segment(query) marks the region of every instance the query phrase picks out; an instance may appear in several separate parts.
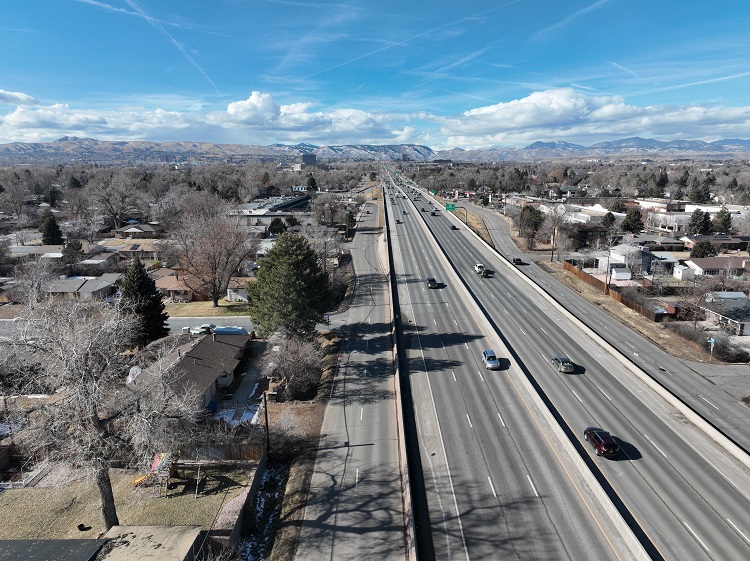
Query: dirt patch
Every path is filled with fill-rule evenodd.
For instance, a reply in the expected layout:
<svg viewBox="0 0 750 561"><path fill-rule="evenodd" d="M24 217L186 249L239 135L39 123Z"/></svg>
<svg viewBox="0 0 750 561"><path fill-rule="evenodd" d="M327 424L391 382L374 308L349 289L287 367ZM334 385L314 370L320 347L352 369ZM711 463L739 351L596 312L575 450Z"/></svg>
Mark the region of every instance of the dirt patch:
<svg viewBox="0 0 750 561"><path fill-rule="evenodd" d="M565 271L560 263L545 261L536 261L538 265L559 281L578 293L586 300L600 307L609 315L644 336L670 355L686 360L705 362L710 360L709 354L699 345L680 336L668 329L661 323L655 323L642 316Z"/></svg>
<svg viewBox="0 0 750 561"><path fill-rule="evenodd" d="M14 304L5 304L0 306L0 319L13 319L22 315L25 311L26 307L22 305Z"/></svg>

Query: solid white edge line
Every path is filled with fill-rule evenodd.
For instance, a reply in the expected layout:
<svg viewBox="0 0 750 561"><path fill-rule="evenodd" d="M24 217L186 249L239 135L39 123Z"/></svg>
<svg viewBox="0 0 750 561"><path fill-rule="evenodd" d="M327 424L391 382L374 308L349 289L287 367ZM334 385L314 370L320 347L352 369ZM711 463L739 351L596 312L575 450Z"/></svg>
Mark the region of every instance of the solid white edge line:
<svg viewBox="0 0 750 561"><path fill-rule="evenodd" d="M506 426L502 417L500 413L498 412L497 414L504 429Z"/></svg>
<svg viewBox="0 0 750 561"><path fill-rule="evenodd" d="M467 412L466 416L470 427L473 428L473 426L470 419L469 415Z"/></svg>

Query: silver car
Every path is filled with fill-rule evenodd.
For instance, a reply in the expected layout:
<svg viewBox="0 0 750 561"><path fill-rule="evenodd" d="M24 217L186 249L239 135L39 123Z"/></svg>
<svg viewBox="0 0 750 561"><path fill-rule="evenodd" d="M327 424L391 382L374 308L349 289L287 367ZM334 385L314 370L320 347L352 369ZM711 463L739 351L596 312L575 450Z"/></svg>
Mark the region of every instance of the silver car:
<svg viewBox="0 0 750 561"><path fill-rule="evenodd" d="M556 356L552 358L552 363L556 369L560 372L567 373L573 373L575 370L575 365L568 357L564 356Z"/></svg>
<svg viewBox="0 0 750 561"><path fill-rule="evenodd" d="M500 364L499 360L495 354L493 350L486 350L482 352L482 359L487 369L496 370L500 368Z"/></svg>

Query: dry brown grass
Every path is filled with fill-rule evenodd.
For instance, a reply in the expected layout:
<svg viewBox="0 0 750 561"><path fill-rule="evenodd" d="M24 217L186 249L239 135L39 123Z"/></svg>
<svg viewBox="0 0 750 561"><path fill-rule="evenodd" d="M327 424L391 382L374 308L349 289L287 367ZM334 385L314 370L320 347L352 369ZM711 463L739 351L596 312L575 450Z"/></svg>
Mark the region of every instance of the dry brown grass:
<svg viewBox="0 0 750 561"><path fill-rule="evenodd" d="M223 298L219 302L219 307L214 307L212 301L196 301L184 303L165 303L166 310L170 317L206 317L229 316L247 315L248 311L248 307L247 303L235 302L230 302Z"/></svg>
<svg viewBox="0 0 750 561"><path fill-rule="evenodd" d="M563 269L560 263L545 261L536 261L538 265L559 281L578 293L586 300L598 306L609 315L647 338L666 352L673 356L688 360L705 362L709 360L709 354L696 343L686 340L667 328L663 324L653 322L613 299L607 296Z"/></svg>
<svg viewBox="0 0 750 561"><path fill-rule="evenodd" d="M6 490L0 493L0 539L51 539L96 538L106 533L100 511L100 500L97 488L92 479L83 477L52 487L37 486L32 488ZM217 514L226 502L239 495L250 481L251 472L240 469L227 469L209 468L209 476L202 485L196 499L194 486L185 488L185 483L179 484L165 497L159 497L157 487L135 487L132 482L143 473L132 470L110 470L120 524L130 525L201 525L205 529L210 529ZM91 529L79 532L77 524L83 524ZM39 484L44 485L44 478Z"/></svg>

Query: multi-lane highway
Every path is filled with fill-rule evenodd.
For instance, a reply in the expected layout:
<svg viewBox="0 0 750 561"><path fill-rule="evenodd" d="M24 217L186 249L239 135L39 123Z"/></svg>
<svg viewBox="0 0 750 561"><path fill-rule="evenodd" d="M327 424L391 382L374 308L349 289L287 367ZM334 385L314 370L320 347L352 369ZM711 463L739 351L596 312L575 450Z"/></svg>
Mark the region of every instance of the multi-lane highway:
<svg viewBox="0 0 750 561"><path fill-rule="evenodd" d="M443 221L447 219L420 210L427 202L418 202L415 206L391 185L394 198L390 205L395 267L399 282L400 322L404 329L408 371L414 397L435 559L632 559L622 534L590 492L590 478L580 476L567 457L572 447L560 441L517 371L499 339L484 322L425 233L424 221ZM487 371L480 358L482 350L492 347L503 356L503 370ZM441 285L436 289L427 288L425 277L435 277Z"/></svg>
<svg viewBox="0 0 750 561"><path fill-rule="evenodd" d="M581 501L563 491L564 477L549 485L564 498L539 505L523 487L543 476L555 464L535 437L509 379L516 369L528 375L547 397L572 439L615 500L619 499L656 548L651 554L668 559L747 559L750 555L750 479L747 469L643 384L605 343L594 338L558 306L544 297L527 279L468 232L442 210L436 217L420 211L425 195L415 204L408 199L396 199L395 214L404 220L398 235L407 286L413 291L414 338L426 353L421 373L413 358L415 394L425 392L435 401L456 508L461 524L451 514L447 491L427 495L440 503L430 511L444 513L441 518L433 516L433 532L436 549L445 541L448 557L492 558L490 551L520 558L601 558L609 552L601 539L584 551L570 551L564 536L577 535L581 541L598 535L585 520L593 518L580 510ZM459 282L465 284L508 347L510 370L491 374L482 371L478 360L480 332L450 286ZM602 460L583 447L582 429L590 425L600 425L615 435L623 451L618 461ZM515 534L527 527L539 528L544 515L549 519L542 548L534 553L512 549L511 544L525 543ZM508 486L494 503L482 497L481 480L505 479ZM575 374L560 374L549 365L551 355L567 354L579 365ZM425 275L446 281L446 288L434 293L420 289ZM424 225L437 240L451 265L446 267L432 250ZM480 278L471 268L478 261L497 271L493 278ZM424 458L439 458L429 441L422 443ZM516 424L518 432L505 441L503 433ZM505 525L522 516L529 517L519 527ZM574 521L582 525L576 529L556 525ZM497 412L504 418L498 428ZM402 191L412 197L411 187Z"/></svg>
<svg viewBox="0 0 750 561"><path fill-rule="evenodd" d="M743 365L721 366L698 363L684 360L669 355L637 333L611 318L597 306L584 300L576 293L557 281L537 266L524 266L519 269L590 327L614 346L624 355L735 441L746 449L750 451L750 410L737 396L737 392L731 393L725 390L722 383L725 379L742 380L746 378L747 367ZM480 215L487 226L497 250L509 259L519 254L509 236L509 226L504 218L492 212L473 205L467 205L471 211ZM750 393L746 383L742 396Z"/></svg>

